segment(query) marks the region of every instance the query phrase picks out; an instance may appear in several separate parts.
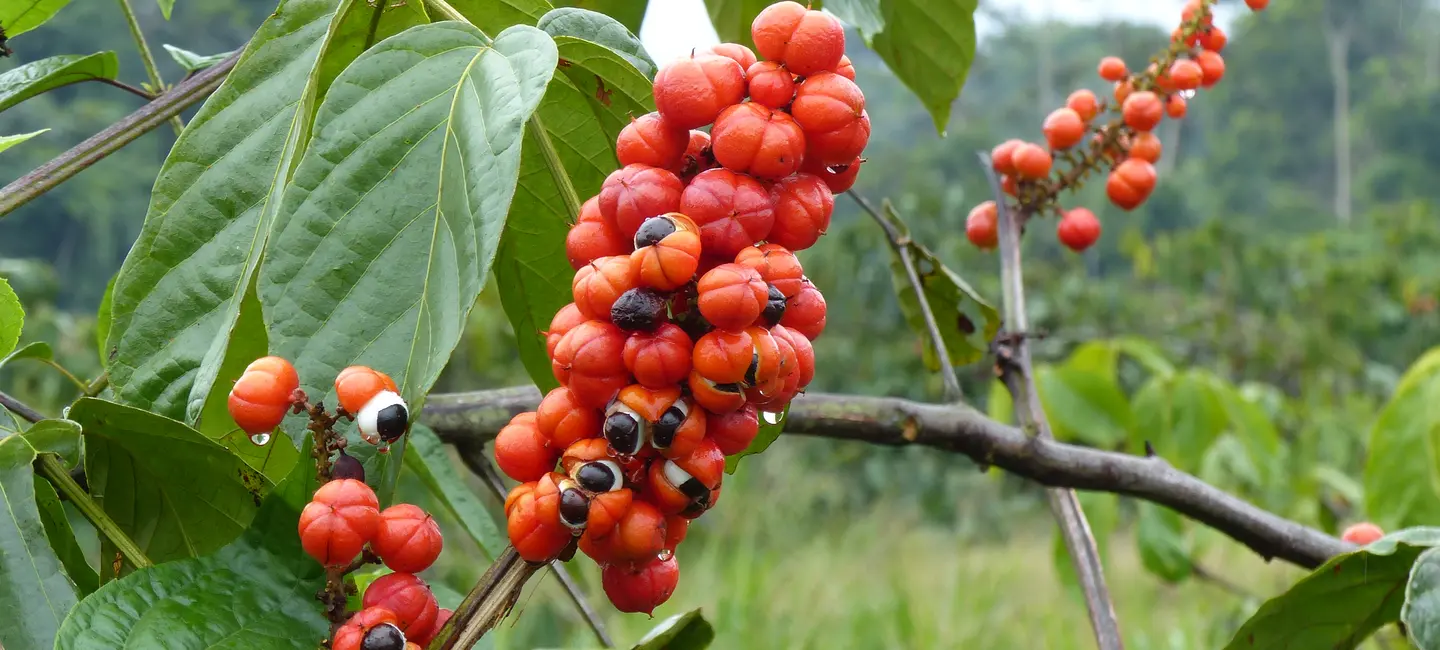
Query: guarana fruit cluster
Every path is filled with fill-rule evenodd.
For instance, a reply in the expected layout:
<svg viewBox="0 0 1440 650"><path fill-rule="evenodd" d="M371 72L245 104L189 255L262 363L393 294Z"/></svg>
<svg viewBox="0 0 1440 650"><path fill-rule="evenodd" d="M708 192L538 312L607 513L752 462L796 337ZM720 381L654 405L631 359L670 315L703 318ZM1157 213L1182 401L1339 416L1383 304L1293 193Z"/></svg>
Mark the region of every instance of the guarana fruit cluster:
<svg viewBox="0 0 1440 650"><path fill-rule="evenodd" d="M1168 48L1143 71L1132 72L1120 57L1105 56L1098 65L1099 77L1113 84L1113 101L1099 99L1093 91L1080 88L1067 97L1066 106L1051 112L1043 122L1044 145L1013 139L997 145L990 154L1004 192L1017 200L1017 207L1036 215L1053 210L1059 217L1056 236L1063 245L1077 252L1090 248L1100 237L1101 225L1093 211L1083 207L1064 209L1056 201L1060 191L1078 188L1091 171L1109 168L1105 187L1109 200L1124 211L1134 210L1148 199L1158 180L1155 164L1162 155L1162 143L1154 131L1166 117L1181 120L1187 113L1187 98L1220 82L1226 71L1221 52L1229 41L1226 33L1214 24L1210 6L1217 0L1190 0L1185 6ZM985 250L998 246L998 211L995 201L986 201L972 209L967 218L966 233L971 243ZM1268 0L1245 0L1250 9L1258 12L1268 6Z"/></svg>
<svg viewBox="0 0 1440 650"><path fill-rule="evenodd" d="M844 29L834 17L789 1L763 9L751 27L760 59L747 47L727 42L679 59L659 69L653 91L658 111L634 119L617 137L620 168L608 177L598 195L585 202L565 244L573 268L573 302L558 311L545 334L554 377L562 385L546 394L536 411L518 414L497 436L494 455L501 470L520 483L505 499L508 534L520 556L531 563L571 558L577 548L602 566L603 589L617 610L648 613L668 599L678 583L677 549L690 523L719 499L725 458L745 450L758 433L761 419L773 420L814 377L813 341L824 329L827 308L821 292L807 279L795 252L812 246L828 227L835 198L854 183L871 125L844 49Z"/></svg>
<svg viewBox="0 0 1440 650"><path fill-rule="evenodd" d="M452 613L441 609L427 584L415 575L429 567L438 557L444 544L438 524L420 507L403 503L381 510L377 496L365 482L362 463L345 453L345 439L338 436L325 447L323 467L328 467L331 479L319 488L301 513L297 530L305 552L330 570L344 572L353 568L357 558L377 559L394 571L373 581L362 596L363 609L352 616L337 632L329 647L333 650L405 650L425 647ZM311 417L325 417L322 406L309 404L294 366L281 357L267 356L250 363L232 389L227 402L231 416L256 444L266 444L287 413L312 410ZM338 373L334 386L340 406L335 419L354 418L361 438L383 452L409 430L409 410L391 376L364 366L351 366ZM336 452L332 463L329 456L331 446Z"/></svg>

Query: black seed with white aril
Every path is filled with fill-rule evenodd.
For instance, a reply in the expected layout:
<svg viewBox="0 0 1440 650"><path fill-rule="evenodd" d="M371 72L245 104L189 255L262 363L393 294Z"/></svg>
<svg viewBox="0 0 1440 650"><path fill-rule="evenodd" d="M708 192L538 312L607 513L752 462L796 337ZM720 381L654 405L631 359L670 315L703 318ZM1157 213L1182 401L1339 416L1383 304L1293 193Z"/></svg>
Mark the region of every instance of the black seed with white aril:
<svg viewBox="0 0 1440 650"><path fill-rule="evenodd" d="M601 493L613 491L619 489L623 484L619 466L615 462L606 460L586 462L575 471L574 479L581 488L592 493Z"/></svg>
<svg viewBox="0 0 1440 650"><path fill-rule="evenodd" d="M779 289L772 284L768 284L767 302L762 312L762 317L769 326L773 327L780 322L785 312L787 304L786 299Z"/></svg>
<svg viewBox="0 0 1440 650"><path fill-rule="evenodd" d="M570 528L575 529L584 527L588 519L589 499L579 488L573 488L563 489L560 495L559 514L561 522Z"/></svg>
<svg viewBox="0 0 1440 650"><path fill-rule="evenodd" d="M376 423L378 432L383 440L387 442L393 442L405 434L408 428L408 410L404 404L393 404L384 408L377 414Z"/></svg>
<svg viewBox="0 0 1440 650"><path fill-rule="evenodd" d="M389 623L384 623L370 629L362 639L361 650L405 650L406 639L402 631L394 625Z"/></svg>
<svg viewBox="0 0 1440 650"><path fill-rule="evenodd" d="M602 433L611 447L616 453L626 455L633 455L639 452L645 443L644 437L643 426L638 415L626 407L619 406L610 408L602 428Z"/></svg>
<svg viewBox="0 0 1440 650"><path fill-rule="evenodd" d="M658 293L646 288L632 288L619 296L612 305L611 320L613 324L625 331L652 331L664 321L667 313L666 300Z"/></svg>
<svg viewBox="0 0 1440 650"><path fill-rule="evenodd" d="M648 218L641 225L634 238L634 245L636 249L656 244L677 230L675 222L669 216L661 215Z"/></svg>
<svg viewBox="0 0 1440 650"><path fill-rule="evenodd" d="M661 417L654 425L652 429L652 445L659 449L668 449L672 444L679 427L685 422L686 412L682 406L678 404L672 406L664 412Z"/></svg>

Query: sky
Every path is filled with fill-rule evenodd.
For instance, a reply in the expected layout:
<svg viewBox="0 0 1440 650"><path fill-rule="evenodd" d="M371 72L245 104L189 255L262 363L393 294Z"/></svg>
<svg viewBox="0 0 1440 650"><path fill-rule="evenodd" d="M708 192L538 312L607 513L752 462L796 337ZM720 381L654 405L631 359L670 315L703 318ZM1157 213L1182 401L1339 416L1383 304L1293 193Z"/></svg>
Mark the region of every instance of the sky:
<svg viewBox="0 0 1440 650"><path fill-rule="evenodd" d="M1074 23L1108 19L1124 18L1170 27L1176 23L1186 0L982 0L986 5L995 7L1009 14L1039 19L1052 18ZM651 0L639 36L654 60L663 63L688 52L693 48L717 43L718 39L706 13L703 0ZM976 29L982 39L995 31L997 27L982 18ZM1223 26L1228 25L1225 14L1217 14L1218 22Z"/></svg>

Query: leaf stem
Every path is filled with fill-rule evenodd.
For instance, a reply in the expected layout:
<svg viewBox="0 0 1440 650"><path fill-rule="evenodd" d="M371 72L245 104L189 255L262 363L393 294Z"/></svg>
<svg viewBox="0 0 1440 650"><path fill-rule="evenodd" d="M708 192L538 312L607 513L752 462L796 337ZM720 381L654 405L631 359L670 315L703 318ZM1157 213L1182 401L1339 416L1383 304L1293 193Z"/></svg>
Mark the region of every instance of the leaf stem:
<svg viewBox="0 0 1440 650"><path fill-rule="evenodd" d="M440 14L446 20L456 21L471 24L467 18L445 0L423 0L426 6Z"/></svg>
<svg viewBox="0 0 1440 650"><path fill-rule="evenodd" d="M938 359L944 390L944 397L947 402L959 402L963 400L963 393L945 343L942 337L937 321L917 272L908 237L903 236L894 225L882 217L876 209L861 195L852 189L845 191L882 229L890 246L899 257L906 272L907 278L917 297L917 301L927 328L930 340Z"/></svg>
<svg viewBox="0 0 1440 650"><path fill-rule="evenodd" d="M41 362L51 367L60 373L76 386L79 390L83 392L87 390L88 386L86 382L80 379L57 362L52 359L40 358Z"/></svg>
<svg viewBox="0 0 1440 650"><path fill-rule="evenodd" d="M129 0L117 0L124 14L131 33L135 42L153 89L157 95L165 92L165 85L160 75L152 53L138 22ZM170 122L177 136L183 131L184 125L177 114L170 116Z"/></svg>
<svg viewBox="0 0 1440 650"><path fill-rule="evenodd" d="M1053 437L1046 415L1039 401L1027 338L1028 326L1024 295L1020 242L1024 224L1029 215L1023 208L1019 214L1012 214L1005 204L1003 191L987 152L979 152L978 156L992 187L998 213L1004 320L1006 331L997 341L997 365L1002 380L1014 399L1016 416L1032 439L1051 441ZM1075 491L1067 488L1047 488L1047 496L1083 591L1095 638L1100 650L1123 650L1124 646L1096 543Z"/></svg>
<svg viewBox="0 0 1440 650"><path fill-rule="evenodd" d="M123 119L20 178L0 189L0 218L40 196L158 126L187 107L202 100L218 87L237 62L242 50L237 50L235 54L179 84Z"/></svg>
<svg viewBox="0 0 1440 650"><path fill-rule="evenodd" d="M91 498L70 475L69 471L54 453L42 453L38 455L37 464L42 475L91 522L102 535L109 540L134 568L139 569L151 567L153 563L132 539L121 530L118 524L105 513L102 507Z"/></svg>
<svg viewBox="0 0 1440 650"><path fill-rule="evenodd" d="M85 397L96 397L110 385L110 380L107 372L104 372L93 381L86 385L83 392Z"/></svg>
<svg viewBox="0 0 1440 650"><path fill-rule="evenodd" d="M104 78L96 78L92 80L116 87L146 99L147 101L154 100L156 95L126 83L117 80Z"/></svg>

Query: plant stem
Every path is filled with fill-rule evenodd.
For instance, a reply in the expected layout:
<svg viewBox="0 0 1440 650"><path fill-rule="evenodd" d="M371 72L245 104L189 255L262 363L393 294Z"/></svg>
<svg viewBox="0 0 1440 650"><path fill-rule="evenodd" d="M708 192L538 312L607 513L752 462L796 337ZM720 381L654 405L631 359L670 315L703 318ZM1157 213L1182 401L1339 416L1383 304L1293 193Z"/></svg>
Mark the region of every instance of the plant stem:
<svg viewBox="0 0 1440 650"><path fill-rule="evenodd" d="M156 95L126 83L111 79L103 78L95 78L94 80L116 87L146 99L148 101L155 99Z"/></svg>
<svg viewBox="0 0 1440 650"><path fill-rule="evenodd" d="M108 372L104 372L85 387L83 392L85 397L96 397L108 387L110 383L109 379Z"/></svg>
<svg viewBox="0 0 1440 650"><path fill-rule="evenodd" d="M131 33L141 57L152 87L157 95L165 93L165 87L154 58L132 8L128 0L117 0L126 18ZM177 114L170 117L170 122L177 136L183 131L184 125Z"/></svg>
<svg viewBox="0 0 1440 650"><path fill-rule="evenodd" d="M543 124L537 110L528 121L527 129L538 145L553 179L556 184L567 211L566 216L567 222L573 223L577 220L581 207L581 201L555 146Z"/></svg>
<svg viewBox="0 0 1440 650"><path fill-rule="evenodd" d="M22 402L3 392L0 392L0 406L18 415L23 419L33 424L45 419L45 416Z"/></svg>
<svg viewBox="0 0 1440 650"><path fill-rule="evenodd" d="M80 379L57 362L52 359L41 358L40 361L51 367L60 373L80 390L84 392L88 387L87 383Z"/></svg>
<svg viewBox="0 0 1440 650"><path fill-rule="evenodd" d="M960 402L963 398L963 393L943 339L935 316L924 290L924 286L919 277L913 257L912 242L901 234L896 227L887 220L862 196L853 190L847 190L847 194L881 227L891 248L899 257L906 272L908 281L916 294L919 307L927 328L932 346L938 359L944 390L945 399L949 402Z"/></svg>
<svg viewBox="0 0 1440 650"><path fill-rule="evenodd" d="M79 485L70 475L69 471L54 453L40 453L37 460L41 474L95 526L99 533L109 540L134 568L139 569L147 568L154 565L139 547L104 511Z"/></svg>
<svg viewBox="0 0 1440 650"><path fill-rule="evenodd" d="M42 166L0 189L0 218L45 193L158 126L187 107L202 100L217 88L235 65L242 51L238 50L235 54L181 83L120 121L91 137Z"/></svg>
<svg viewBox="0 0 1440 650"><path fill-rule="evenodd" d="M445 0L424 0L426 7L436 12L446 20L462 22L470 24L470 21L462 14Z"/></svg>
<svg viewBox="0 0 1440 650"><path fill-rule="evenodd" d="M1012 214L1005 202L1005 198L988 153L980 151L979 158L992 186L998 213L1004 319L1006 331L997 347L997 363L1002 379L1014 400L1017 418L1032 439L1048 441L1054 439L1046 415L1039 401L1027 338L1028 326L1024 294L1020 240L1028 213ZM1048 488L1047 496L1083 591L1099 650L1123 650L1123 641L1094 538L1074 489Z"/></svg>
<svg viewBox="0 0 1440 650"><path fill-rule="evenodd" d="M452 616L437 634L429 647L433 650L448 650L473 647L483 635L504 619L515 603L525 582L543 565L524 561L512 547L507 547L481 578L472 590L455 610Z"/></svg>

